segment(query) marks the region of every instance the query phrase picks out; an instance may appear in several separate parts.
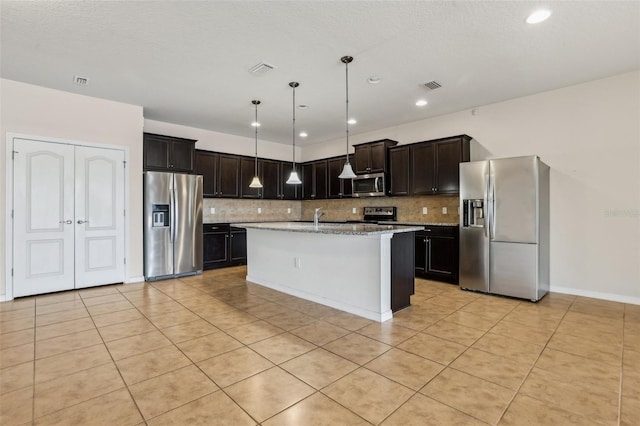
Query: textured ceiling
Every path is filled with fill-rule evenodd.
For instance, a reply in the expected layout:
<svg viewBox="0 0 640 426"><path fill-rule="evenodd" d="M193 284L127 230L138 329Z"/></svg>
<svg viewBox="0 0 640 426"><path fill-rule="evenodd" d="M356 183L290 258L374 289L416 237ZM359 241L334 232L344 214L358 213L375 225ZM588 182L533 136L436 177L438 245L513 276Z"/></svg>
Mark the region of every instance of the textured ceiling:
<svg viewBox="0 0 640 426"><path fill-rule="evenodd" d="M1 76L8 79L143 106L145 118L252 137L253 99L260 99L260 139L291 143L291 81L298 81L297 103L310 105L307 110L297 110L297 130L306 130L310 137L297 143L314 143L342 137L344 133L344 67L339 58L348 54L355 58L350 67L350 115L359 120L352 128L352 135L596 79L640 68L640 1L505 2L483 1L440 2L434 1L1 1ZM553 10L550 19L538 25L525 24L525 16L543 4ZM277 68L262 76L251 75L247 70L263 60ZM72 83L74 74L89 78L89 84L83 88ZM429 92L422 84L435 79L443 87ZM375 75L383 79L379 85L368 84L366 78ZM417 108L414 102L421 97L429 101L427 107Z"/></svg>

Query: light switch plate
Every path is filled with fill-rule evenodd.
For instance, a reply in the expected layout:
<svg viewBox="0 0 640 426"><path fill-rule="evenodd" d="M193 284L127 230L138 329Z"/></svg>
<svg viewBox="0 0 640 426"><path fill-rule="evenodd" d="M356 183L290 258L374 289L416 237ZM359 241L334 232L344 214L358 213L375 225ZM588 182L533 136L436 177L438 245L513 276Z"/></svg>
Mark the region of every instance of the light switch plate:
<svg viewBox="0 0 640 426"><path fill-rule="evenodd" d="M262 209L263 208L259 207L257 209L258 214L261 214L262 213Z"/></svg>
<svg viewBox="0 0 640 426"><path fill-rule="evenodd" d="M422 210L422 214L425 215L427 214L428 210L428 208L427 207L423 207Z"/></svg>
<svg viewBox="0 0 640 426"><path fill-rule="evenodd" d="M211 207L210 210L210 214L214 214L216 213L216 209L215 207Z"/></svg>
<svg viewBox="0 0 640 426"><path fill-rule="evenodd" d="M447 214L448 210L447 207L442 207L442 214Z"/></svg>
<svg viewBox="0 0 640 426"><path fill-rule="evenodd" d="M357 212L357 208L353 207L352 210L352 214L356 214Z"/></svg>

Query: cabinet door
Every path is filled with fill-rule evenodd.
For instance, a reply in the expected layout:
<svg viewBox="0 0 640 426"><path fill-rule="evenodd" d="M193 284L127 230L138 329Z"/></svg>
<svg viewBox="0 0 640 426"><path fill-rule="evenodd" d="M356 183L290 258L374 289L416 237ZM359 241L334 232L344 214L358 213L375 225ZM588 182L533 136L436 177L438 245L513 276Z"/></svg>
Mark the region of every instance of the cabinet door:
<svg viewBox="0 0 640 426"><path fill-rule="evenodd" d="M144 134L143 151L143 166L144 170L165 170L169 169L169 145L166 139L157 137L153 135Z"/></svg>
<svg viewBox="0 0 640 426"><path fill-rule="evenodd" d="M342 170L344 162L344 158L339 158L335 159L327 160L328 172L328 198L341 198L343 195L342 185L344 180L339 178L338 177Z"/></svg>
<svg viewBox="0 0 640 426"><path fill-rule="evenodd" d="M434 194L435 185L434 174L435 154L434 143L424 143L411 146L411 165L410 170L412 187L411 192L414 195Z"/></svg>
<svg viewBox="0 0 640 426"><path fill-rule="evenodd" d="M427 258L426 273L436 275L446 279L455 280L457 277L457 264L458 254L456 238L451 236L429 236L427 239Z"/></svg>
<svg viewBox="0 0 640 426"><path fill-rule="evenodd" d="M315 199L326 199L328 194L327 169L327 161L320 161L314 163L315 189Z"/></svg>
<svg viewBox="0 0 640 426"><path fill-rule="evenodd" d="M303 199L308 200L315 198L315 193L314 170L314 164L309 163L302 165L302 195Z"/></svg>
<svg viewBox="0 0 640 426"><path fill-rule="evenodd" d="M280 187L280 165L278 161L262 160L260 161L262 168L262 180L263 187L262 194L262 198L267 199L280 199L281 192Z"/></svg>
<svg viewBox="0 0 640 426"><path fill-rule="evenodd" d="M205 151L196 151L195 158L196 156L196 162L195 173L203 176L203 197L213 197L217 196L216 186L217 164L217 154L209 153Z"/></svg>
<svg viewBox="0 0 640 426"><path fill-rule="evenodd" d="M230 261L235 262L246 261L247 255L246 230L238 228L232 228L230 234Z"/></svg>
<svg viewBox="0 0 640 426"><path fill-rule="evenodd" d="M438 193L454 194L459 193L459 164L462 159L462 144L460 140L445 142L440 142L435 144L436 156L436 187Z"/></svg>
<svg viewBox="0 0 640 426"><path fill-rule="evenodd" d="M234 198L238 198L240 195L239 183L240 185L240 157L237 156L220 154L218 162L217 189L216 187L217 197Z"/></svg>
<svg viewBox="0 0 640 426"><path fill-rule="evenodd" d="M194 158L195 142L179 140L170 141L170 155L169 159L171 171L193 173L194 167Z"/></svg>
<svg viewBox="0 0 640 426"><path fill-rule="evenodd" d="M228 242L229 232L225 230L224 232L216 232L204 233L203 238L203 257L204 269L208 269L227 262L229 261Z"/></svg>
<svg viewBox="0 0 640 426"><path fill-rule="evenodd" d="M408 195L410 190L409 185L409 160L410 156L409 154L410 150L408 146L404 146L404 147L389 149L390 165L390 186L389 195Z"/></svg>
<svg viewBox="0 0 640 426"><path fill-rule="evenodd" d="M369 173L371 170L371 162L370 160L371 146L369 145L355 147L355 153L354 157L355 159L353 167L355 167L355 173L360 174L365 173Z"/></svg>
<svg viewBox="0 0 640 426"><path fill-rule="evenodd" d="M282 162L280 165L281 174L280 175L281 194L281 198L287 200L295 200L301 198L302 190L302 184L287 184L286 182L290 175L294 165L290 162ZM300 165L296 164L296 167L299 178L302 180L302 173Z"/></svg>
<svg viewBox="0 0 640 426"><path fill-rule="evenodd" d="M255 174L255 159L253 158L245 157L241 159L241 167L240 165L241 173L240 190L241 198L261 198L261 188L250 188L249 186ZM258 170L258 176L260 176L260 164Z"/></svg>
<svg viewBox="0 0 640 426"><path fill-rule="evenodd" d="M426 267L426 258L427 254L426 245L427 238L424 232L416 232L415 237L415 269L417 274L424 274Z"/></svg>
<svg viewBox="0 0 640 426"><path fill-rule="evenodd" d="M385 143L380 143L378 144L372 144L370 147L370 152L369 156L370 160L370 169L369 171L373 173L378 172L384 172L386 169L386 154L387 147Z"/></svg>

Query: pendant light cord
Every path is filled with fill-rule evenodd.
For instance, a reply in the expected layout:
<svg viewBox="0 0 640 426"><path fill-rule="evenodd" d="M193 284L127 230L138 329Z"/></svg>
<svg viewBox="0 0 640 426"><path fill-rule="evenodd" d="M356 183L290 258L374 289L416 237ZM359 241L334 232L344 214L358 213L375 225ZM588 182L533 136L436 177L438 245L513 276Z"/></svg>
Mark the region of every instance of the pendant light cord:
<svg viewBox="0 0 640 426"><path fill-rule="evenodd" d="M293 147L293 156L292 160L293 166L293 171L297 170L296 169L295 164L295 138L296 140L295 133L295 123L296 119L295 112L295 90L297 83L294 85L292 85L293 91L293 102L292 106L293 114L292 112L293 120L292 129L293 129L292 133Z"/></svg>
<svg viewBox="0 0 640 426"><path fill-rule="evenodd" d="M348 63L350 62L345 62L345 86L346 94L345 98L346 100L345 104L346 114L346 122L345 120L346 126L346 164L350 163L349 162L349 157L348 153L349 147L349 122L348 124L349 116L349 99L348 80L349 82L348 75Z"/></svg>
<svg viewBox="0 0 640 426"><path fill-rule="evenodd" d="M257 153L258 139L258 125L259 127L258 118L258 103L260 102L255 102L255 157L254 172L254 176L258 176L258 160L257 156L258 152Z"/></svg>

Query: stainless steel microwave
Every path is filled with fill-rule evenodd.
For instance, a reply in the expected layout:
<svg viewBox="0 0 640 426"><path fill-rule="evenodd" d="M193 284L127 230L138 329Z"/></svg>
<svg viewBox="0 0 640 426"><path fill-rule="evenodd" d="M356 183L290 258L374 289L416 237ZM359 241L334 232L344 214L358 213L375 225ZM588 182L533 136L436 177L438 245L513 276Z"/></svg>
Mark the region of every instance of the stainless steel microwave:
<svg viewBox="0 0 640 426"><path fill-rule="evenodd" d="M358 175L356 178L352 179L352 197L364 197L385 196L385 173L374 173L370 174Z"/></svg>

